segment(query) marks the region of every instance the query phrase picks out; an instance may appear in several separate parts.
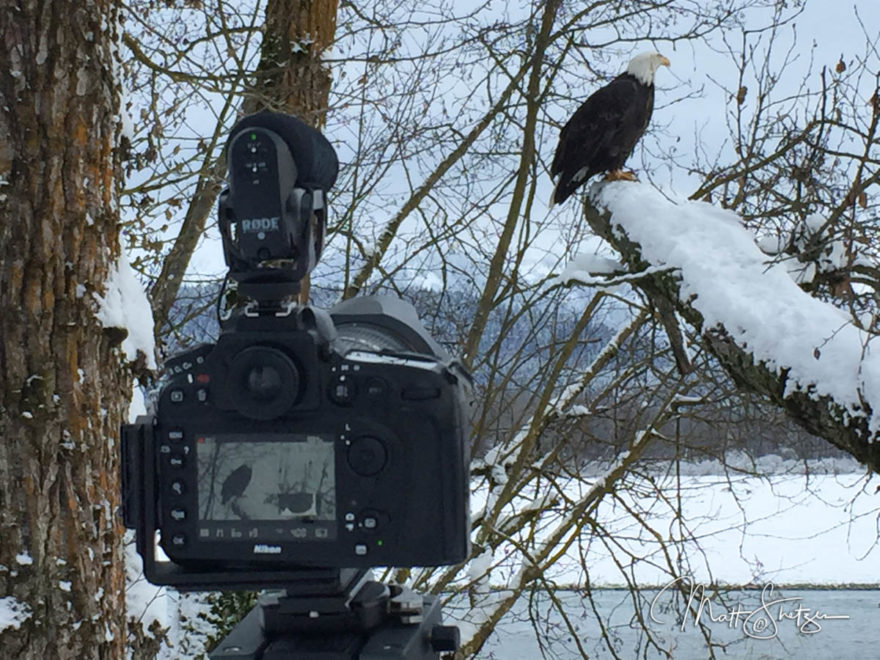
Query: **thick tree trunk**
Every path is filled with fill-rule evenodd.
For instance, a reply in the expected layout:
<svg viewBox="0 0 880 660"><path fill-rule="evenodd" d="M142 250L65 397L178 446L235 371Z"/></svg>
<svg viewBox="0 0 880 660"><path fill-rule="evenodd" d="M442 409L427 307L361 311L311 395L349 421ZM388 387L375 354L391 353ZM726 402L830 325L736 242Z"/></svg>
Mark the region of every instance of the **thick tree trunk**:
<svg viewBox="0 0 880 660"><path fill-rule="evenodd" d="M333 42L336 25L338 0L268 0L266 8L266 25L255 85L245 105L247 113L263 109L293 114L312 126L320 128L325 124L331 81L330 71L322 60L323 55Z"/></svg>
<svg viewBox="0 0 880 660"><path fill-rule="evenodd" d="M118 345L125 333L103 329L95 315L110 266L118 256L117 157L119 102L114 62L119 28L117 0L19 0L0 9L0 281L0 601L16 613L15 624L0 630L0 654L5 658L124 658L124 574L121 551L121 530L114 512L118 504L117 430L131 390L131 379L121 362Z"/></svg>

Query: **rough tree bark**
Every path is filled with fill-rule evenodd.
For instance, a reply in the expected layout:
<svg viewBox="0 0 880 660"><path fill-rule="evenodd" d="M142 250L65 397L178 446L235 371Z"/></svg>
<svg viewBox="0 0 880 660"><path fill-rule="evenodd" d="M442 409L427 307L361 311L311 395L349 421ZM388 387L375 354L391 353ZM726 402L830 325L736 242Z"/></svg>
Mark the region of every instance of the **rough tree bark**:
<svg viewBox="0 0 880 660"><path fill-rule="evenodd" d="M46 0L19 0L0 9L0 288L0 599L17 611L16 624L0 630L0 654L5 658L124 658L124 574L121 548L122 530L115 514L119 492L116 436L131 392L131 378L117 348L125 331L103 328L95 315L109 269L119 254L117 196L118 188L119 89L114 64L118 34L118 0L80 0L75 3Z"/></svg>
<svg viewBox="0 0 880 660"><path fill-rule="evenodd" d="M244 110L251 112L266 109L295 115L318 129L325 125L331 81L329 68L322 60L324 52L332 45L336 27L338 0L268 0L266 8L266 23L255 87L250 91Z"/></svg>
<svg viewBox="0 0 880 660"><path fill-rule="evenodd" d="M723 327L706 327L701 314L686 300L680 299L678 282L674 274L666 271L648 274L633 283L656 308L673 309L696 331L704 348L715 357L738 386L747 391L766 397L785 411L797 423L810 432L828 441L850 454L874 472L880 473L880 440L871 439L866 417L853 417L828 396L812 397L802 392L786 393L787 372L770 369L762 362L756 362L751 354L736 343ZM632 273L639 273L651 265L642 257L640 244L628 239L623 232L613 231L613 219L607 210L597 207L587 198L584 208L585 218L592 229L616 249Z"/></svg>
<svg viewBox="0 0 880 660"><path fill-rule="evenodd" d="M338 0L268 0L265 12L266 19L260 61L254 75L254 83L246 93L242 106L243 115L266 109L295 115L312 126L320 128L325 124L331 81L329 69L322 61L323 54L332 43L335 35ZM178 236L163 264L163 268L151 293L151 297L157 333L164 326L195 248L216 205L216 200L224 184L225 158L222 154L206 162Z"/></svg>

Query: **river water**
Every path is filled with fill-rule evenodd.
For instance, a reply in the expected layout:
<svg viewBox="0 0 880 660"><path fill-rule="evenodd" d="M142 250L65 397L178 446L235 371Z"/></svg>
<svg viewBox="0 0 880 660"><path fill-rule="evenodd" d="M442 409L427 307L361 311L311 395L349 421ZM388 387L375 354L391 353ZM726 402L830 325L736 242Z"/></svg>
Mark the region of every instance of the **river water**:
<svg viewBox="0 0 880 660"><path fill-rule="evenodd" d="M880 658L880 590L791 590L765 585L758 589L712 594L700 586L687 584L683 594L669 590L641 590L635 603L629 592L622 590L593 590L591 603L582 591L556 591L555 596L571 625L567 624L546 593L537 593L531 598L521 600L496 629L477 658L512 660L591 658L672 658L679 660L715 658L747 658L751 660Z"/></svg>

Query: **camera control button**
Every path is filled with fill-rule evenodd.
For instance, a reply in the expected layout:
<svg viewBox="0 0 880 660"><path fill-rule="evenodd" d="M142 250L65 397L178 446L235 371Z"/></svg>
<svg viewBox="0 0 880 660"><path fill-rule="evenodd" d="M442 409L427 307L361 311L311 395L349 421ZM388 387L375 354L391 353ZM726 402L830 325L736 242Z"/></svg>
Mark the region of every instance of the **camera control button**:
<svg viewBox="0 0 880 660"><path fill-rule="evenodd" d="M169 514L171 519L177 522L182 522L186 520L187 514L185 509L181 508L175 508L170 510Z"/></svg>
<svg viewBox="0 0 880 660"><path fill-rule="evenodd" d="M349 377L345 375L339 375L331 382L329 394L331 399L336 403L342 405L350 404L354 399L357 393L357 389L353 380Z"/></svg>
<svg viewBox="0 0 880 660"><path fill-rule="evenodd" d="M359 543L354 546L355 555L360 556L366 556L368 552L368 548L366 544Z"/></svg>
<svg viewBox="0 0 880 660"><path fill-rule="evenodd" d="M170 455L168 459L168 462L171 467L178 468L183 468L186 463L185 457L183 454L179 454L175 453Z"/></svg>
<svg viewBox="0 0 880 660"><path fill-rule="evenodd" d="M177 479L171 482L170 489L173 495L180 496L184 495L187 491L186 485L184 481L179 479Z"/></svg>
<svg viewBox="0 0 880 660"><path fill-rule="evenodd" d="M176 388L170 391L169 396L171 402L176 404L183 403L185 399L185 394L184 389Z"/></svg>
<svg viewBox="0 0 880 660"><path fill-rule="evenodd" d="M379 439L369 436L361 436L353 441L348 451L348 464L354 472L362 476L372 476L381 471L387 462L387 453L384 445Z"/></svg>
<svg viewBox="0 0 880 660"><path fill-rule="evenodd" d="M168 431L167 435L170 442L182 442L184 439L184 431L180 429L173 429Z"/></svg>
<svg viewBox="0 0 880 660"><path fill-rule="evenodd" d="M370 532L374 532L380 527L382 515L378 512L374 510L366 510L361 513L359 517L359 527L363 530Z"/></svg>
<svg viewBox="0 0 880 660"><path fill-rule="evenodd" d="M208 400L208 390L205 388L200 388L196 390L196 394L198 402L202 403L206 403Z"/></svg>
<svg viewBox="0 0 880 660"><path fill-rule="evenodd" d="M171 535L170 541L172 546L180 548L185 546L187 542L187 538L185 534L181 533Z"/></svg>
<svg viewBox="0 0 880 660"><path fill-rule="evenodd" d="M374 377L367 380L365 388L366 394L370 399L376 399L374 400L384 399L388 393L388 387L384 380Z"/></svg>

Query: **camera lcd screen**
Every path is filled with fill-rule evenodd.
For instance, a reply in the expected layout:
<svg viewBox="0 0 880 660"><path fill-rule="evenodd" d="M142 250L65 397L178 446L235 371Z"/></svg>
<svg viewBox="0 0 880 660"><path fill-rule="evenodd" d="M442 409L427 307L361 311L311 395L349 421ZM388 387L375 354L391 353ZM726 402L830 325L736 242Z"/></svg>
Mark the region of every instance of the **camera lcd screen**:
<svg viewBox="0 0 880 660"><path fill-rule="evenodd" d="M335 445L331 438L316 435L294 434L259 434L260 441L252 441L247 434L214 434L197 437L199 536L202 541L231 541L250 540L273 541L313 541L332 540L336 538L337 517L335 471Z"/></svg>

